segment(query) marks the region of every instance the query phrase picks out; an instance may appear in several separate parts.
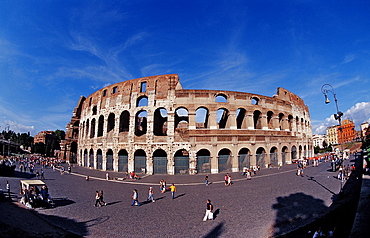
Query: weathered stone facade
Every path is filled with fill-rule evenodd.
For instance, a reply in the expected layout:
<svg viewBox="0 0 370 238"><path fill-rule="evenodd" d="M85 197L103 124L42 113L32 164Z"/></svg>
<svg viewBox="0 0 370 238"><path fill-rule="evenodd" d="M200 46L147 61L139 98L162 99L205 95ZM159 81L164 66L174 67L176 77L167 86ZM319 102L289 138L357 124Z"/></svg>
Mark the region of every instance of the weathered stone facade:
<svg viewBox="0 0 370 238"><path fill-rule="evenodd" d="M270 97L240 92L216 90L183 90L177 74L171 74L134 79L108 86L95 92L86 98L82 97L74 111L71 122L67 126L66 140L61 143L62 153L69 161L76 161L79 165L103 170L144 172L148 174L215 173L240 171L244 168L275 166L291 163L294 159L311 156L312 152L312 132L308 108L298 96L282 88L278 88L276 96Z"/></svg>

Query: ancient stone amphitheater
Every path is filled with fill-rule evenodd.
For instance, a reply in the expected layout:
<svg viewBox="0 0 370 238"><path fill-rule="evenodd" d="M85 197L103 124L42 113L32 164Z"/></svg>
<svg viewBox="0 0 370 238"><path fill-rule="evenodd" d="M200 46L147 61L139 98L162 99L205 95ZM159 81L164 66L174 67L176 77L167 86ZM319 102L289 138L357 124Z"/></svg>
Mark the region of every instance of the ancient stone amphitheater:
<svg viewBox="0 0 370 238"><path fill-rule="evenodd" d="M170 74L129 80L108 86L95 92L86 98L82 96L74 110L71 121L67 126L66 139L61 142L61 156L72 163L101 170L143 173L150 174L182 174L236 172L246 168L280 166L300 158L312 156L312 132L309 111L303 100L296 95L283 88L278 88L277 95L271 97L241 92L217 90L183 90L177 74Z"/></svg>

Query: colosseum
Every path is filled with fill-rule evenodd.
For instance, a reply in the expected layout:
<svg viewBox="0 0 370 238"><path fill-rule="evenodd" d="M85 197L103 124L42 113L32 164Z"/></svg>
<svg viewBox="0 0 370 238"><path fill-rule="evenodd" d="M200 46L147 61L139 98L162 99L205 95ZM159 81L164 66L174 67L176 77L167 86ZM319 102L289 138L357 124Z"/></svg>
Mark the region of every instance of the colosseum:
<svg viewBox="0 0 370 238"><path fill-rule="evenodd" d="M82 95L73 113L71 121L67 126L66 138L61 144L61 156L72 163L99 170L153 174L183 174L237 172L247 168L278 166L291 163L296 159L312 156L312 132L308 107L301 98L285 89L278 87L276 96L270 97L250 93L218 90L183 90L177 74L170 74L134 79L114 84L96 91L86 98Z"/></svg>

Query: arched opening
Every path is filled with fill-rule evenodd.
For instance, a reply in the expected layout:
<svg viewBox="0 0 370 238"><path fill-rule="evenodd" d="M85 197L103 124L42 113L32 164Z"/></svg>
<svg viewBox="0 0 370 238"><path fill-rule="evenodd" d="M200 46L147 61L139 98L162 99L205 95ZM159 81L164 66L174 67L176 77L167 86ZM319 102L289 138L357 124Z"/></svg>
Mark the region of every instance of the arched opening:
<svg viewBox="0 0 370 238"><path fill-rule="evenodd" d="M268 129L275 129L273 123L273 117L274 113L272 111L268 111L267 114L267 121Z"/></svg>
<svg viewBox="0 0 370 238"><path fill-rule="evenodd" d="M78 139L79 131L79 121L75 121L73 125L72 136L73 139Z"/></svg>
<svg viewBox="0 0 370 238"><path fill-rule="evenodd" d="M137 101L137 107L149 106L148 105L148 98L146 96L142 96L138 98Z"/></svg>
<svg viewBox="0 0 370 238"><path fill-rule="evenodd" d="M92 110L92 115L97 115L97 106L94 106Z"/></svg>
<svg viewBox="0 0 370 238"><path fill-rule="evenodd" d="M135 150L134 157L134 172L137 173L146 173L146 154L144 150L140 149L136 151Z"/></svg>
<svg viewBox="0 0 370 238"><path fill-rule="evenodd" d="M229 102L227 100L227 96L223 94L218 94L215 98L215 102L225 103Z"/></svg>
<svg viewBox="0 0 370 238"><path fill-rule="evenodd" d="M70 155L69 162L72 163L77 163L77 144L75 141L71 143L70 151Z"/></svg>
<svg viewBox="0 0 370 238"><path fill-rule="evenodd" d="M118 172L128 172L128 152L125 150L123 149L119 151L118 156Z"/></svg>
<svg viewBox="0 0 370 238"><path fill-rule="evenodd" d="M285 130L286 129L284 125L285 115L283 113L279 113L279 129L281 130Z"/></svg>
<svg viewBox="0 0 370 238"><path fill-rule="evenodd" d="M113 151L110 149L109 149L106 154L106 170L111 171L113 171L113 166L114 162L113 157Z"/></svg>
<svg viewBox="0 0 370 238"><path fill-rule="evenodd" d="M255 112L254 110L253 117L254 125L254 129L262 129L262 125L261 118L262 113L260 111L256 110Z"/></svg>
<svg viewBox="0 0 370 238"><path fill-rule="evenodd" d="M95 136L95 127L96 121L94 117L91 122L91 127L90 138L94 138Z"/></svg>
<svg viewBox="0 0 370 238"><path fill-rule="evenodd" d="M113 130L115 126L115 115L114 113L110 113L108 117L107 132L109 132Z"/></svg>
<svg viewBox="0 0 370 238"><path fill-rule="evenodd" d="M250 154L251 154L250 150L246 148L242 148L239 152L238 157L238 163L239 171L243 171L250 168Z"/></svg>
<svg viewBox="0 0 370 238"><path fill-rule="evenodd" d="M184 149L180 150L178 150L175 154L174 158L175 168L175 174L188 174L189 172L189 152Z"/></svg>
<svg viewBox="0 0 370 238"><path fill-rule="evenodd" d="M164 150L160 149L157 149L153 154L153 173L156 174L167 174L167 154Z"/></svg>
<svg viewBox="0 0 370 238"><path fill-rule="evenodd" d="M219 130L220 129L222 129L226 128L227 122L229 115L229 113L227 109L221 108L217 110L216 115L216 121L218 125Z"/></svg>
<svg viewBox="0 0 370 238"><path fill-rule="evenodd" d="M83 159L83 165L84 167L88 167L88 153L87 149L84 150Z"/></svg>
<svg viewBox="0 0 370 238"><path fill-rule="evenodd" d="M98 132L97 137L99 137L103 136L103 131L104 121L104 117L102 114L99 118L98 125Z"/></svg>
<svg viewBox="0 0 370 238"><path fill-rule="evenodd" d="M94 163L94 153L93 149L90 149L89 154L89 167L94 168L95 168Z"/></svg>
<svg viewBox="0 0 370 238"><path fill-rule="evenodd" d="M236 119L237 129L246 129L245 120L246 110L242 108L238 108L240 109L237 109L236 114Z"/></svg>
<svg viewBox="0 0 370 238"><path fill-rule="evenodd" d="M196 110L196 128L199 129L207 128L208 126L208 120L209 116L208 109L201 107Z"/></svg>
<svg viewBox="0 0 370 238"><path fill-rule="evenodd" d="M197 157L197 172L200 173L209 173L211 172L210 157L210 153L209 151L205 149L202 149L198 151L196 155Z"/></svg>
<svg viewBox="0 0 370 238"><path fill-rule="evenodd" d="M188 110L185 108L177 108L175 112L175 129L188 129L189 118L188 114Z"/></svg>
<svg viewBox="0 0 370 238"><path fill-rule="evenodd" d="M272 147L270 150L270 166L277 167L278 167L278 149L276 147Z"/></svg>
<svg viewBox="0 0 370 238"><path fill-rule="evenodd" d="M218 156L218 168L219 172L231 172L232 166L232 158L231 151L228 149L223 149L219 151Z"/></svg>
<svg viewBox="0 0 370 238"><path fill-rule="evenodd" d="M146 134L147 130L147 112L145 111L141 111L137 113L135 120L136 123L135 128L135 135L137 136L141 136L145 134Z"/></svg>
<svg viewBox="0 0 370 238"><path fill-rule="evenodd" d="M163 108L159 108L155 110L154 115L154 126L153 131L154 135L159 136L166 136L167 134L167 110Z"/></svg>
<svg viewBox="0 0 370 238"><path fill-rule="evenodd" d="M288 117L289 131L293 131L293 117L294 116L290 115Z"/></svg>
<svg viewBox="0 0 370 238"><path fill-rule="evenodd" d="M281 163L282 165L286 164L287 156L289 152L288 151L288 147L284 146L282 149L282 159Z"/></svg>
<svg viewBox="0 0 370 238"><path fill-rule="evenodd" d="M264 168L265 166L265 157L266 153L264 148L263 147L259 147L256 151L256 166L257 164L260 168Z"/></svg>
<svg viewBox="0 0 370 238"><path fill-rule="evenodd" d="M100 149L97 150L96 165L97 167L96 168L101 170L102 168L102 150Z"/></svg>
<svg viewBox="0 0 370 238"><path fill-rule="evenodd" d="M258 105L259 101L259 98L255 97L252 97L251 100L251 104L254 105Z"/></svg>
<svg viewBox="0 0 370 238"><path fill-rule="evenodd" d="M119 132L125 132L129 131L129 127L130 115L128 111L123 111L120 116Z"/></svg>
<svg viewBox="0 0 370 238"><path fill-rule="evenodd" d="M296 161L297 159L297 150L296 146L292 146L291 153L291 158L292 162Z"/></svg>
<svg viewBox="0 0 370 238"><path fill-rule="evenodd" d="M89 120L88 118L86 122L85 132L85 136L87 139L88 135L90 129Z"/></svg>

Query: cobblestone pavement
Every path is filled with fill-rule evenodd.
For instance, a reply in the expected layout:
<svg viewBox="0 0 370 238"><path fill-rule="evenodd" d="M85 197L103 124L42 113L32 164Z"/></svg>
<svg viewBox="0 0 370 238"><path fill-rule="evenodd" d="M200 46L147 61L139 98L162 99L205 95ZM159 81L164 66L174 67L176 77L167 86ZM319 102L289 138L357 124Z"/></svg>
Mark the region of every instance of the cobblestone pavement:
<svg viewBox="0 0 370 238"><path fill-rule="evenodd" d="M285 165L281 170L275 169L262 169L249 181L239 173L229 173L232 177L234 182L233 186L224 186L223 181L224 174L209 174L210 185L205 187L204 180L205 174L191 175L154 175L144 176L139 180L122 179L124 174L116 172L109 172L111 180L105 180L105 172L81 167L73 167L71 174L45 169L46 182L57 206L50 209L36 209L40 216L54 224L85 237L241 237L267 237L281 234L309 222L327 212L334 196L340 191L341 185L340 181L335 178L336 173L328 171L331 163L322 163L317 167L308 166L303 177L295 175L296 165ZM170 192L160 193L159 184L160 179L165 179L168 187L173 182L177 187L176 198L172 200ZM203 222L202 219L205 213L206 199L210 199L214 205L215 213L215 220ZM4 180L8 179L14 194L19 194L19 178L8 178L0 177L0 186L6 184ZM96 190L104 190L104 199L108 206L94 207L95 195ZM138 190L141 206L130 206L133 188ZM155 203L145 201L147 197L150 185L154 187ZM90 176L90 181L85 181L86 174Z"/></svg>

